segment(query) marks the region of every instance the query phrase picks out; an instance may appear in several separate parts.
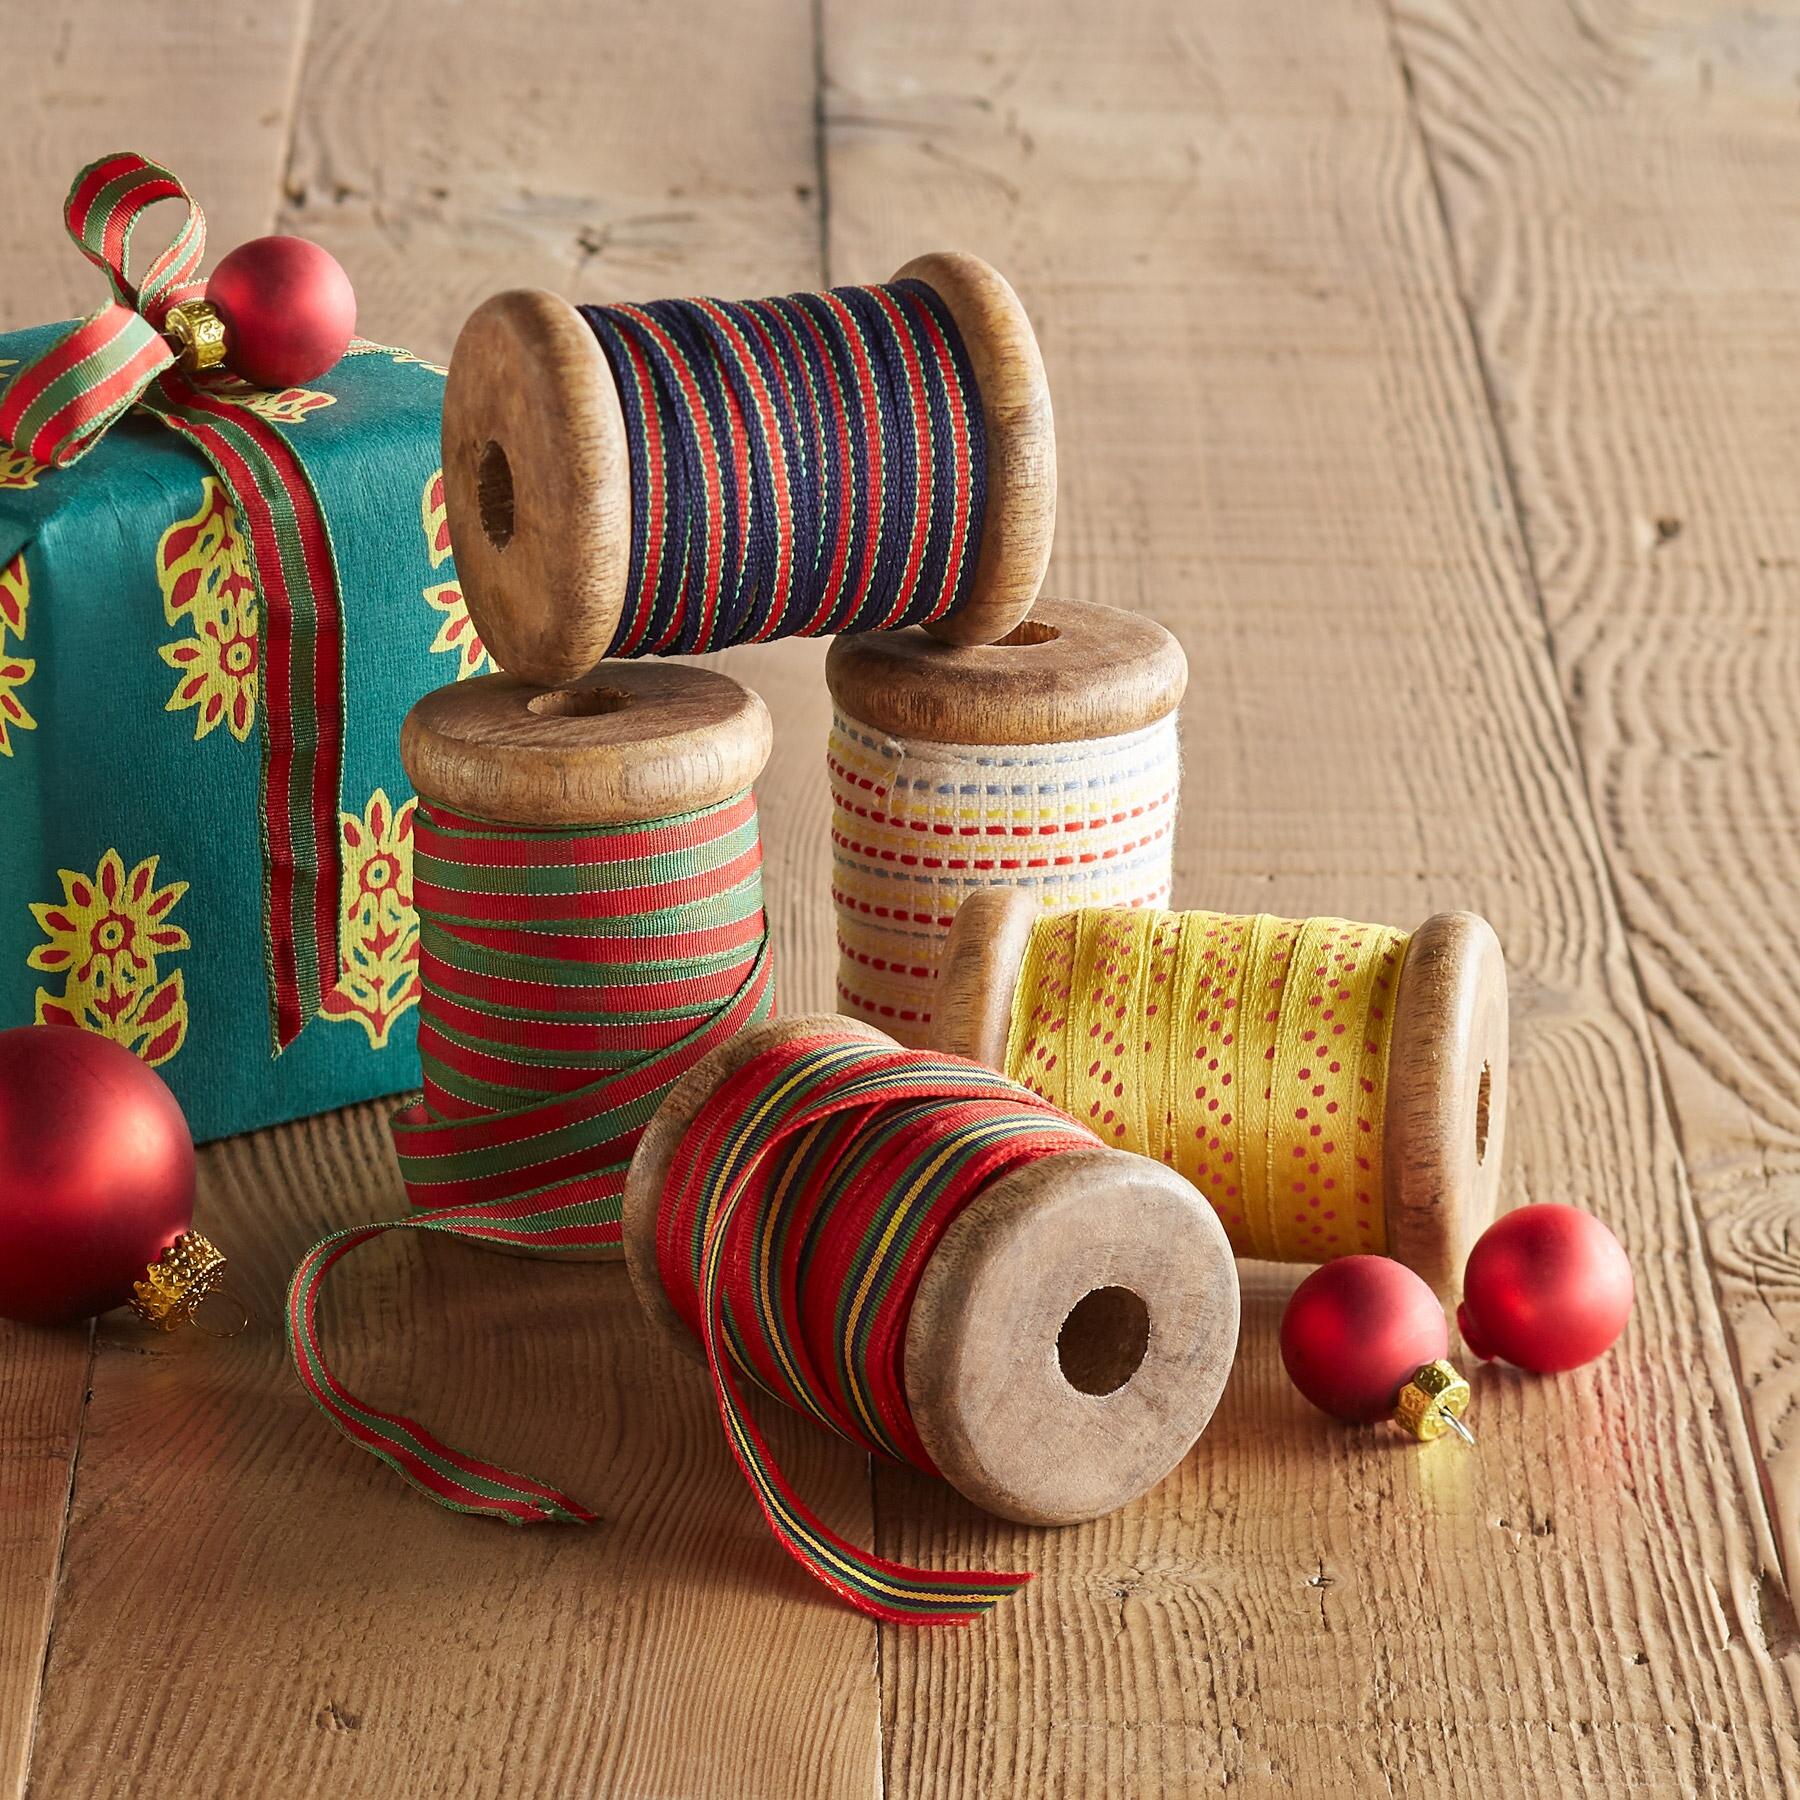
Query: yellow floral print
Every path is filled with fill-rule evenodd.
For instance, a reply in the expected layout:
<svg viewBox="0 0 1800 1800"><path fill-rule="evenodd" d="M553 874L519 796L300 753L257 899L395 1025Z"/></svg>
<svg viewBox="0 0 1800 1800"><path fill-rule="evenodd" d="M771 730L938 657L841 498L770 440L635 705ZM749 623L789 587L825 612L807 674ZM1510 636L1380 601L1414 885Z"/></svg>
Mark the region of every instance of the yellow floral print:
<svg viewBox="0 0 1800 1800"><path fill-rule="evenodd" d="M262 390L236 377L228 377L211 390L219 397L277 424L290 425L299 423L312 413L336 403L336 396L321 391L294 387L278 390Z"/></svg>
<svg viewBox="0 0 1800 1800"><path fill-rule="evenodd" d="M179 676L165 710L195 709L195 739L200 739L223 723L241 743L254 726L259 674L258 603L241 519L219 480L206 476L200 510L166 529L157 547L156 565L167 621L172 626L188 625L193 635L160 647L160 654Z"/></svg>
<svg viewBox="0 0 1800 1800"><path fill-rule="evenodd" d="M418 929L412 902L412 831L415 802L410 799L396 811L384 790L377 787L362 815L340 814L344 876L340 942L345 971L336 988L323 999L322 1015L340 1021L354 1019L362 1025L374 1050L386 1045L393 1022L418 1001Z"/></svg>
<svg viewBox="0 0 1800 1800"><path fill-rule="evenodd" d="M23 703L18 691L30 680L36 664L8 647L8 636L21 643L25 634L30 587L23 552L0 572L0 755L14 755L11 732L35 729L36 722Z"/></svg>
<svg viewBox="0 0 1800 1800"><path fill-rule="evenodd" d="M189 1019L180 969L159 980L159 959L190 947L188 933L168 920L189 884L156 885L157 856L147 857L127 872L119 851L108 848L93 876L61 869L63 900L30 906L47 941L30 952L29 967L64 978L61 994L36 990L36 1021L78 1026L113 1039L153 1066L168 1062L185 1043Z"/></svg>
<svg viewBox="0 0 1800 1800"><path fill-rule="evenodd" d="M434 651L457 655L456 679L465 679L493 666L486 650L473 625L458 580L454 579L423 589L426 603L446 615L430 648ZM444 496L444 480L441 468L429 478L422 493L421 514L432 568L438 568L451 558L451 547Z"/></svg>
<svg viewBox="0 0 1800 1800"><path fill-rule="evenodd" d="M199 740L223 723L240 743L247 739L254 727L260 670L259 607L244 524L222 483L212 476L204 478L201 508L168 528L158 542L156 566L168 624L188 627L191 635L158 650L179 676L165 711L195 710L195 738ZM237 377L223 376L212 386L213 393L279 425L293 426L336 401L334 395L306 388L259 391Z"/></svg>

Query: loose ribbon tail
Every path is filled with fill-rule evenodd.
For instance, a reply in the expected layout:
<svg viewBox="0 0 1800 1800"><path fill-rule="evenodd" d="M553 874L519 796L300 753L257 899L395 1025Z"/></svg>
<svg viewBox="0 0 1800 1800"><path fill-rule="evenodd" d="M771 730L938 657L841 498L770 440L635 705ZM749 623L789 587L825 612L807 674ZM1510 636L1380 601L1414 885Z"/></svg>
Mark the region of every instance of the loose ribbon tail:
<svg viewBox="0 0 1800 1800"><path fill-rule="evenodd" d="M536 1249L542 1241L539 1230L511 1230L491 1217L493 1209L473 1209L467 1213L409 1219L337 1231L313 1247L299 1265L289 1285L285 1311L288 1349L296 1371L313 1399L343 1434L388 1464L406 1481L449 1509L503 1519L512 1524L592 1522L597 1516L575 1499L520 1472L508 1470L447 1444L413 1418L367 1406L350 1393L327 1367L319 1344L316 1322L317 1298L326 1272L353 1249L391 1230L420 1230L479 1236L486 1241ZM559 1213L592 1213L593 1207L579 1205L554 1209Z"/></svg>
<svg viewBox="0 0 1800 1800"><path fill-rule="evenodd" d="M317 1298L327 1272L355 1247L392 1229L436 1231L459 1239L555 1256L618 1251L624 1178L642 1125L681 1075L709 1051L772 1010L771 957L765 940L740 991L678 1043L621 1078L612 1076L570 1095L473 1121L429 1122L418 1105L403 1108L392 1120L410 1195L423 1209L411 1218L339 1230L310 1249L290 1281L286 1307L288 1346L296 1371L316 1404L346 1436L392 1466L404 1479L448 1508L503 1518L513 1523L589 1522L595 1516L574 1499L529 1477L453 1448L412 1418L372 1408L349 1392L325 1364L316 1329ZM428 1158L418 1154L418 1138L447 1132L452 1140ZM443 1195L460 1187L487 1196L481 1204L443 1204ZM575 1126L584 1143L542 1128L552 1114ZM629 1083L632 1101L621 1105L620 1091ZM631 1122L621 1136L615 1126L621 1116ZM465 1141L477 1126L484 1141ZM495 1173L495 1156L510 1165Z"/></svg>
<svg viewBox="0 0 1800 1800"><path fill-rule="evenodd" d="M413 891L421 922L423 1098L394 1114L391 1128L412 1217L336 1231L311 1249L291 1280L286 1311L290 1356L310 1396L340 1430L442 1506L523 1523L588 1521L594 1516L570 1495L446 1443L413 1418L368 1406L332 1375L319 1345L315 1307L326 1273L348 1252L391 1229L419 1230L551 1256L617 1252L626 1173L643 1128L673 1085L703 1057L773 1009L772 962L760 889L760 843L754 801L748 792L691 815L626 827L536 832L474 820L422 803L415 817Z"/></svg>
<svg viewBox="0 0 1800 1800"><path fill-rule="evenodd" d="M916 1626L972 1623L1031 1581L1030 1572L1002 1573L920 1569L861 1550L824 1524L800 1499L773 1460L764 1437L746 1413L738 1387L728 1371L719 1340L722 1324L722 1294L709 1312L706 1350L717 1406L737 1463L748 1481L767 1522L780 1544L803 1568L857 1610L882 1622Z"/></svg>

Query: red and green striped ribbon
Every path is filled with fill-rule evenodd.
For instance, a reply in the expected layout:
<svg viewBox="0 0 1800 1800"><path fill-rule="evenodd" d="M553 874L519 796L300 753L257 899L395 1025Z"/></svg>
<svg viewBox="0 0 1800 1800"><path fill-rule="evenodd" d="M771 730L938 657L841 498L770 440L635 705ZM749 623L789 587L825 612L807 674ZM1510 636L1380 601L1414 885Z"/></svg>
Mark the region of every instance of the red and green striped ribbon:
<svg viewBox="0 0 1800 1800"><path fill-rule="evenodd" d="M486 822L420 803L415 820L413 892L420 919L422 1099L395 1115L392 1132L414 1216L331 1233L305 1256L291 1280L286 1310L290 1355L310 1395L344 1433L447 1507L524 1522L592 1517L568 1495L450 1447L415 1420L359 1401L329 1371L320 1348L315 1313L323 1277L347 1252L390 1229L420 1230L544 1253L586 1254L618 1247L624 1179L639 1135L670 1088L696 1061L772 1011L771 968L761 893L761 851L754 800L747 792L709 809L647 824L540 831Z"/></svg>
<svg viewBox="0 0 1800 1800"><path fill-rule="evenodd" d="M672 1305L705 1347L721 1419L735 1455L775 1536L806 1569L857 1609L880 1620L918 1625L969 1622L1018 1589L1029 1575L922 1570L861 1550L822 1523L792 1489L744 1405L740 1375L863 1448L936 1472L911 1416L904 1379L906 1333L919 1278L948 1226L985 1186L1042 1157L1094 1148L1094 1135L1053 1107L988 1070L957 1060L827 1033L778 1044L750 1058L722 1084L677 1149L657 1230L659 1270Z"/></svg>
<svg viewBox="0 0 1800 1800"><path fill-rule="evenodd" d="M295 1038L339 980L339 902L342 867L338 823L343 747L342 597L325 514L301 460L278 430L213 383L188 379L161 333L170 307L197 295L206 239L205 215L170 171L133 153L116 153L81 171L65 202L65 224L84 254L107 274L115 298L14 376L0 398L0 441L54 468L77 462L126 411L138 405L196 446L220 478L245 524L259 603L262 721L261 813L264 936L272 1041L278 1052ZM187 203L184 222L138 283L129 274L134 231L147 207L172 197Z"/></svg>
<svg viewBox="0 0 1800 1800"><path fill-rule="evenodd" d="M62 467L80 459L120 415L136 403L149 381L175 365L175 351L160 334L170 307L201 292L198 276L207 241L204 214L183 186L166 168L128 151L103 157L80 172L65 199L64 225L84 255L107 275L114 299L78 325L51 350L15 375L0 402L0 438L47 466ZM184 201L187 215L169 245L155 257L141 282L132 282L129 269L132 240L144 210L166 198Z"/></svg>

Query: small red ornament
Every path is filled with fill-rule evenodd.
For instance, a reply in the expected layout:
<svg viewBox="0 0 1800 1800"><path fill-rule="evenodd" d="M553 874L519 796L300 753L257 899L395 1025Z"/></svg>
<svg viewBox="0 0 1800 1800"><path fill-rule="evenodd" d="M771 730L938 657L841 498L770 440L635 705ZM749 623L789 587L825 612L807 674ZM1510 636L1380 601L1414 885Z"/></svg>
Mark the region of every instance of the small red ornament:
<svg viewBox="0 0 1800 1800"><path fill-rule="evenodd" d="M251 240L226 255L207 281L205 299L219 314L225 331L224 360L231 371L259 388L278 389L302 385L326 373L344 356L355 330L356 311L354 291L342 267L324 248L301 237L274 235Z"/></svg>
<svg viewBox="0 0 1800 1800"><path fill-rule="evenodd" d="M195 1190L195 1152L182 1110L160 1077L125 1048L102 1037L69 1026L35 1025L0 1031L0 1316L37 1325L85 1319L133 1300L135 1283L157 1279L150 1267L184 1240L205 1245L189 1233Z"/></svg>
<svg viewBox="0 0 1800 1800"><path fill-rule="evenodd" d="M1567 1205L1540 1202L1501 1216L1478 1240L1468 1259L1458 1323L1465 1345L1484 1360L1499 1357L1534 1372L1553 1373L1578 1367L1602 1355L1622 1333L1633 1303L1634 1283L1629 1260L1615 1235L1593 1215Z"/></svg>
<svg viewBox="0 0 1800 1800"><path fill-rule="evenodd" d="M1308 1276L1292 1294L1281 1323L1280 1342L1284 1365L1297 1388L1313 1404L1334 1417L1359 1423L1392 1418L1416 1436L1433 1439L1448 1429L1467 1437L1459 1417L1469 1398L1467 1385L1445 1360L1449 1332L1442 1307L1429 1286L1413 1271L1387 1257L1360 1254L1327 1262Z"/></svg>

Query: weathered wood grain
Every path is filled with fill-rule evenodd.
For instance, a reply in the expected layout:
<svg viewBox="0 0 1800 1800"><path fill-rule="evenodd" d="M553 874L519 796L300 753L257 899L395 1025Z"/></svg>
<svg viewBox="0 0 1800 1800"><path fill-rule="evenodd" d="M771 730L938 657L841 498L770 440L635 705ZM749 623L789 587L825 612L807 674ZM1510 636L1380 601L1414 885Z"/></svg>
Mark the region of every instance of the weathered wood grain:
<svg viewBox="0 0 1800 1800"><path fill-rule="evenodd" d="M824 17L832 273L878 267L925 230L986 255L1016 283L1038 326L1056 398L1063 506L1053 584L1068 594L1148 609L1182 635L1191 665L1178 896L1185 903L1408 920L1467 905L1496 921L1513 969L1517 1049L1508 1197L1576 1200L1614 1221L1637 1258L1641 1302L1623 1350L1601 1367L1547 1383L1490 1371L1477 1384L1478 1452L1464 1457L1326 1425L1285 1384L1274 1347L1284 1276L1250 1275L1239 1366L1217 1418L1187 1465L1144 1502L1101 1524L1039 1537L996 1526L911 1474L878 1478L880 1544L891 1555L1037 1568L1040 1580L978 1633L884 1640L885 1753L892 1792L1159 1795L1242 1781L1255 1792L1772 1791L1797 1752L1795 1707L1766 1624L1771 1545L1714 1297L1603 855L1590 819L1422 147L1380 6L1051 5L1022 18L830 0Z"/></svg>
<svg viewBox="0 0 1800 1800"><path fill-rule="evenodd" d="M163 0L139 0L126 13L102 0L73 0L54 8L24 8L8 23L6 197L0 209L0 331L91 312L109 296L104 279L63 234L62 201L77 170L106 153L130 148L162 162L184 181L205 209L214 256L272 228L276 182L283 158L309 0L214 10ZM171 230L181 214L167 205L147 220L141 257L161 246L152 242L166 218Z"/></svg>
<svg viewBox="0 0 1800 1800"><path fill-rule="evenodd" d="M703 1379L646 1325L621 1268L524 1263L455 1244L390 1240L360 1250L334 1274L321 1314L327 1352L352 1389L377 1404L399 1400L453 1439L566 1486L601 1515L592 1527L512 1529L438 1509L330 1430L292 1378L279 1325L283 1286L300 1251L325 1228L399 1213L403 1205L380 1106L370 1106L210 1147L202 1153L202 1224L234 1253L234 1271L258 1323L231 1343L149 1338L126 1317L103 1323L35 1760L33 1784L45 1793L137 1793L149 1767L172 1789L242 1792L471 1793L849 1793L873 1788L874 1642L773 1547L728 1456ZM864 1466L792 1419L775 1421L783 1455L841 1530L868 1532ZM783 1655L766 1655L779 1621Z"/></svg>
<svg viewBox="0 0 1800 1800"><path fill-rule="evenodd" d="M1800 17L1706 4L1484 7L1404 0L1398 22L1457 253L1457 269L1496 407L1552 642L1749 1402L1789 1586L1800 1573L1800 917L1800 731L1800 563L1791 480L1800 428L1792 322L1800 301L1800 128L1791 99L1800 75ZM1800 1641L1778 1569L1770 1567L1768 1612L1800 1682Z"/></svg>
<svg viewBox="0 0 1800 1800"><path fill-rule="evenodd" d="M800 0L670 7L643 0L598 9L582 0L533 0L529 6L354 4L322 0L309 43L281 214L282 229L315 236L355 270L363 331L430 355L447 356L460 323L486 295L510 286L542 286L572 299L643 298L700 290L745 295L805 285L818 271L818 207L811 14Z"/></svg>
<svg viewBox="0 0 1800 1800"><path fill-rule="evenodd" d="M0 1793L22 1792L27 1771L61 1563L65 1522L84 1414L84 1398L90 1365L91 1331L85 1327L51 1330L0 1322L0 1574Z"/></svg>
<svg viewBox="0 0 1800 1800"><path fill-rule="evenodd" d="M8 27L6 203L0 207L0 331L93 311L108 296L104 279L67 239L62 226L62 199L78 170L104 152L133 147L167 162L202 200L214 243L224 247L271 229L275 185L299 50L302 0L286 0L223 17L158 0L137 8L131 31L121 31L114 7L76 3ZM0 1794L22 1790L30 1756L90 1366L90 1332L32 1330L0 1322ZM172 106L169 91L184 84L198 93L202 66L218 92L229 95L236 127L225 134L210 108ZM162 207L144 226L152 235L174 210Z"/></svg>

